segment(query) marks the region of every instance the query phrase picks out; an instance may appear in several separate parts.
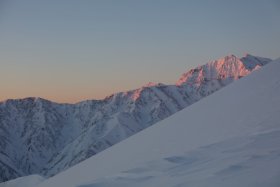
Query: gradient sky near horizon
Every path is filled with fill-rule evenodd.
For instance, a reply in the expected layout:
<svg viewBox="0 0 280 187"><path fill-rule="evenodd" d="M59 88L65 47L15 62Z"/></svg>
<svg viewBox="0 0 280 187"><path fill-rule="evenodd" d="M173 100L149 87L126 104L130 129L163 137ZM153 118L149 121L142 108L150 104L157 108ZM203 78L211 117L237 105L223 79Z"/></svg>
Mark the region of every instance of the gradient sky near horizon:
<svg viewBox="0 0 280 187"><path fill-rule="evenodd" d="M163 0L118 0L79 0L50 0L46 1L30 0L0 0L0 85L1 89L0 100L11 98L20 98L32 96L44 98L59 102L75 102L86 99L99 99L116 92L128 90L137 88L149 82L160 82L168 84L176 83L182 73L193 67L229 54L241 56L245 53L267 57L274 59L280 57L280 0L211 0L175 0L171 1Z"/></svg>

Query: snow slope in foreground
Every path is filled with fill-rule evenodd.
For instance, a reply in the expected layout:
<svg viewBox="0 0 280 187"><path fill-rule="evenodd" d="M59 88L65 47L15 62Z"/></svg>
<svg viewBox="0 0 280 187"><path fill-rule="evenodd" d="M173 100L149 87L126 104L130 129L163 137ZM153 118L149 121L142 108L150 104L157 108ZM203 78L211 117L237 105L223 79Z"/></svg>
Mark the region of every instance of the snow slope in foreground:
<svg viewBox="0 0 280 187"><path fill-rule="evenodd" d="M40 183L44 180L44 178L38 175L28 175L30 176L20 177L16 179L5 182L0 184L0 187L34 187Z"/></svg>
<svg viewBox="0 0 280 187"><path fill-rule="evenodd" d="M280 186L280 76L280 60L277 60L251 75L240 80L176 114L165 120L96 155L73 167L41 183L38 187L132 187L155 187L212 186Z"/></svg>

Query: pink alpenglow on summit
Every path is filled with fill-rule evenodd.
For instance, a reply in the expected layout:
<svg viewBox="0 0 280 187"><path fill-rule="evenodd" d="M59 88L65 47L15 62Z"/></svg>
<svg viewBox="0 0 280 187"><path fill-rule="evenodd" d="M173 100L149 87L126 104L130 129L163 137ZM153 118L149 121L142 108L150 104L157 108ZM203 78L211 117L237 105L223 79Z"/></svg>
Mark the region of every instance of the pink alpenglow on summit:
<svg viewBox="0 0 280 187"><path fill-rule="evenodd" d="M199 87L202 82L209 81L227 80L228 79L232 80L236 80L242 77L246 76L251 73L251 71L255 70L271 61L271 60L266 58L256 57L248 54L244 57L240 58L240 59L233 55L230 55L208 63L208 64L200 66L194 69L192 69L184 74L182 76L176 84L177 86L184 85L191 85Z"/></svg>

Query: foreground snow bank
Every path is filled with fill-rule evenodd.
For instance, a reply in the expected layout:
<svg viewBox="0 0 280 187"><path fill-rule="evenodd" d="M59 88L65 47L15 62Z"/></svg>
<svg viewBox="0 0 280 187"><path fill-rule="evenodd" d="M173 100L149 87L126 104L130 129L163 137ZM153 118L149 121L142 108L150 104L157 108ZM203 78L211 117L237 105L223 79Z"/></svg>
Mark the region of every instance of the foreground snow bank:
<svg viewBox="0 0 280 187"><path fill-rule="evenodd" d="M2 183L0 183L0 187L34 187L40 183L44 180L45 180L44 178L38 175L32 175L28 176L22 177L12 180Z"/></svg>
<svg viewBox="0 0 280 187"><path fill-rule="evenodd" d="M274 131L253 135L246 137L239 137L206 146L178 155L171 156L150 161L130 169L108 177L104 177L78 186L80 187L167 187L183 187L187 186L196 187L235 187L239 186L270 187L280 187L280 149L279 145L280 139L280 129Z"/></svg>

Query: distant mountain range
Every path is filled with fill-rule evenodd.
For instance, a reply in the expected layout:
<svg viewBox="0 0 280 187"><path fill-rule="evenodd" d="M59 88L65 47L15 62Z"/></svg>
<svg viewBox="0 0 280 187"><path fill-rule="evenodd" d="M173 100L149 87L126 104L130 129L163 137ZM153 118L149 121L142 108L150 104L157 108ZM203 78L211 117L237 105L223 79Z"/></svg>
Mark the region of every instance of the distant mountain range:
<svg viewBox="0 0 280 187"><path fill-rule="evenodd" d="M75 104L61 104L38 98L30 98L11 100L7 100L0 103L0 182L27 175L34 174L39 174L45 176L51 176L72 166L90 157L140 131L162 120L207 96L238 79L239 79L262 67L271 61L270 59L249 55L239 58L233 55L229 55L193 69L183 74L175 85L167 85L150 83L138 89L114 94L102 100L91 100L85 101Z"/></svg>

